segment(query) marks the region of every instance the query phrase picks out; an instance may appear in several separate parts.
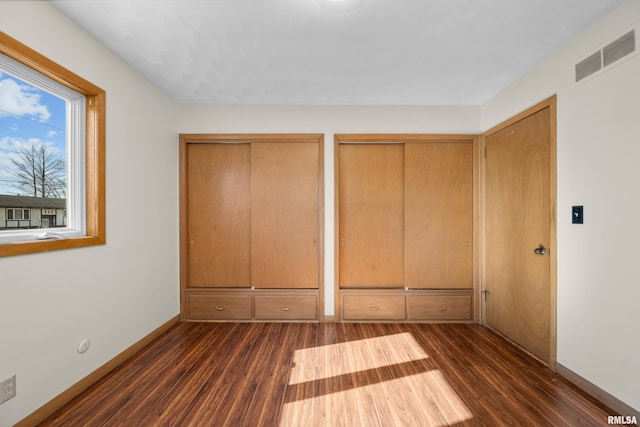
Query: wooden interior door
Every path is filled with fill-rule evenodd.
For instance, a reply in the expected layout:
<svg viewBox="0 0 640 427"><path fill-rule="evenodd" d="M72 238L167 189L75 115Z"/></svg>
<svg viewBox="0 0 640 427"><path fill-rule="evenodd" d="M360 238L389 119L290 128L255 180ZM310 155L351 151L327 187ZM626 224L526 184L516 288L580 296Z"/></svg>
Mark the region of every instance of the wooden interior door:
<svg viewBox="0 0 640 427"><path fill-rule="evenodd" d="M252 201L251 224L251 256L252 286L259 288L319 288L319 147L318 143L278 142L266 143L251 144L251 185Z"/></svg>
<svg viewBox="0 0 640 427"><path fill-rule="evenodd" d="M404 286L404 148L402 144L341 144L339 156L339 285L343 288L384 288Z"/></svg>
<svg viewBox="0 0 640 427"><path fill-rule="evenodd" d="M499 331L545 362L553 363L550 352L550 251L556 249L550 247L550 225L552 220L550 210L550 108L546 108L486 137L486 273L485 277L486 321L489 326Z"/></svg>
<svg viewBox="0 0 640 427"><path fill-rule="evenodd" d="M473 287L472 241L473 233L473 144L461 142L435 142L431 143L405 143L405 283L408 288L454 289L459 288L469 289Z"/></svg>
<svg viewBox="0 0 640 427"><path fill-rule="evenodd" d="M187 144L188 210L189 262L188 287L250 287L250 256L251 252L250 223L251 196L250 155L250 144Z"/></svg>

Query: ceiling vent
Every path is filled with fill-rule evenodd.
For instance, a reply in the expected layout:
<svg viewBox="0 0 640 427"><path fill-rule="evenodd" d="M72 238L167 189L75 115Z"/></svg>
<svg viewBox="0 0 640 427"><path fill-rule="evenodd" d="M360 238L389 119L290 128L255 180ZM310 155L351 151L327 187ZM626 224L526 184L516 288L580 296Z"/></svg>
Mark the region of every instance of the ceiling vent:
<svg viewBox="0 0 640 427"><path fill-rule="evenodd" d="M636 50L636 38L634 29L608 44L596 52L579 61L575 66L575 83L579 82L589 76L615 63L619 60L635 52Z"/></svg>

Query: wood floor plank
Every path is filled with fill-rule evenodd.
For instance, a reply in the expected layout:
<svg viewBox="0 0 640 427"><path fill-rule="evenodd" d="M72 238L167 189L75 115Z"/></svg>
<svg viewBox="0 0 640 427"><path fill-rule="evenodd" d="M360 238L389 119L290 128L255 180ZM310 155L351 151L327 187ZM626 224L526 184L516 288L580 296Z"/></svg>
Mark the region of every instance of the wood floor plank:
<svg viewBox="0 0 640 427"><path fill-rule="evenodd" d="M180 323L43 422L41 426L299 426L485 426L520 425L543 426L606 425L608 415L617 415L489 329L472 324L196 323Z"/></svg>

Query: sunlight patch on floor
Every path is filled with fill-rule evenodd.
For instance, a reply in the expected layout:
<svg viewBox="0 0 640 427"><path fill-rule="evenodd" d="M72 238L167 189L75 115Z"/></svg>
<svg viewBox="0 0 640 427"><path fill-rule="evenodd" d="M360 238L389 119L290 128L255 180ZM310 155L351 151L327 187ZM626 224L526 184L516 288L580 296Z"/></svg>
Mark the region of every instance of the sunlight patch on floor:
<svg viewBox="0 0 640 427"><path fill-rule="evenodd" d="M395 364L399 364L428 358L428 356L409 332L391 335L317 347L296 350L294 357L294 367L290 373L289 385L338 376L355 372L368 370Z"/></svg>
<svg viewBox="0 0 640 427"><path fill-rule="evenodd" d="M465 421L474 417L439 370L430 368L431 364L427 363L428 356L409 333L394 335L299 350L295 354L295 366L291 372L290 385L291 395L287 396L280 418L280 426L332 426L336 425L347 426L365 425L370 426L445 426Z"/></svg>

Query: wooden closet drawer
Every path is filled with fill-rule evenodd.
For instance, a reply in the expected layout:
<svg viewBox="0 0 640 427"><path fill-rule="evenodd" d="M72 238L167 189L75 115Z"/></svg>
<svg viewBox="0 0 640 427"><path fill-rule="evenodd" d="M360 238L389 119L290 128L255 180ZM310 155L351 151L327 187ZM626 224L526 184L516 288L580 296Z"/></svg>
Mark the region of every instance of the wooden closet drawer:
<svg viewBox="0 0 640 427"><path fill-rule="evenodd" d="M410 296L410 320L471 320L472 316L472 299L470 295L447 296Z"/></svg>
<svg viewBox="0 0 640 427"><path fill-rule="evenodd" d="M318 320L317 299L315 296L255 296L254 302L255 306L255 320Z"/></svg>
<svg viewBox="0 0 640 427"><path fill-rule="evenodd" d="M343 320L405 320L406 316L405 300L405 296L399 295L344 295L343 298L342 312Z"/></svg>
<svg viewBox="0 0 640 427"><path fill-rule="evenodd" d="M247 295L230 296L220 295L194 294L188 294L187 318L191 319L212 320L251 320L251 296Z"/></svg>

